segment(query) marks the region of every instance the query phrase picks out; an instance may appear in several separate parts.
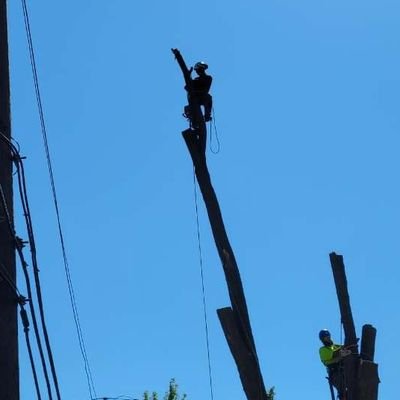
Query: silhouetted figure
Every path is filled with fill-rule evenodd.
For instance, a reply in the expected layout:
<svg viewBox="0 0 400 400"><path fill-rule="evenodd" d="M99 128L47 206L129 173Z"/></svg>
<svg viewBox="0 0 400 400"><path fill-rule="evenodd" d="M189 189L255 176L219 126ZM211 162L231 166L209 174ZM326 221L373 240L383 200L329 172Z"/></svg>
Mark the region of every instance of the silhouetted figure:
<svg viewBox="0 0 400 400"><path fill-rule="evenodd" d="M208 65L203 62L196 63L195 66L189 69L186 64L179 50L173 47L172 51L183 73L188 99L188 105L185 106L183 115L190 121L190 128L183 133L195 134L198 140L201 151L205 154L206 148L206 142L207 130L204 122L211 121L212 103L212 98L209 92L212 82L212 77L206 74L206 70L208 69ZM191 73L192 75L194 69L198 77L192 78ZM204 114L202 109L202 108L204 108Z"/></svg>
<svg viewBox="0 0 400 400"><path fill-rule="evenodd" d="M192 85L191 89L188 94L190 102L191 96L195 96L196 101L199 105L204 107L204 118L206 122L211 121L212 103L212 97L209 93L210 88L212 83L212 77L205 72L208 68L207 64L203 62L197 62L193 68L198 76L192 79Z"/></svg>
<svg viewBox="0 0 400 400"><path fill-rule="evenodd" d="M188 92L188 100L195 100L199 106L204 106L204 119L206 122L211 121L212 101L212 97L209 93L211 86L212 81L212 77L206 74L206 70L209 66L201 60L200 62L196 63L194 67L189 70L190 75L194 69L198 77L191 79L191 86L190 90L186 85L185 88ZM190 106L186 106L184 115L188 118L191 118Z"/></svg>

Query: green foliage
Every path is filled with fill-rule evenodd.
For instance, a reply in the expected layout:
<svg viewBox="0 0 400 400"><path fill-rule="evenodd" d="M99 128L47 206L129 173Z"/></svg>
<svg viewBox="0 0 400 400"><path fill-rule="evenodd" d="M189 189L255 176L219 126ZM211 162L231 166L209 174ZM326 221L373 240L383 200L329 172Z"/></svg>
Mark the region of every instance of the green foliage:
<svg viewBox="0 0 400 400"><path fill-rule="evenodd" d="M150 395L148 391L147 391L145 392L144 392L143 396L143 400L158 400L158 396L156 392L152 392Z"/></svg>
<svg viewBox="0 0 400 400"><path fill-rule="evenodd" d="M186 394L180 395L178 390L178 386L175 380L176 379L171 379L169 383L169 387L163 398L163 400L187 400L187 396ZM155 391L150 394L147 390L143 395L143 400L158 400L158 395ZM267 390L266 396L268 400L275 400L275 389L273 386L271 389Z"/></svg>
<svg viewBox="0 0 400 400"><path fill-rule="evenodd" d="M184 394L181 396L179 395L178 390L178 386L174 379L171 379L171 380L169 384L169 388L168 392L165 393L164 400L185 400L187 396Z"/></svg>
<svg viewBox="0 0 400 400"><path fill-rule="evenodd" d="M273 386L271 389L267 390L267 400L274 400L275 398L275 389Z"/></svg>
<svg viewBox="0 0 400 400"><path fill-rule="evenodd" d="M178 391L178 386L175 380L176 379L171 379L168 390L165 394L163 400L186 400L187 398L186 394L180 395ZM143 400L158 400L158 395L155 391L150 395L148 391L146 391L143 395Z"/></svg>

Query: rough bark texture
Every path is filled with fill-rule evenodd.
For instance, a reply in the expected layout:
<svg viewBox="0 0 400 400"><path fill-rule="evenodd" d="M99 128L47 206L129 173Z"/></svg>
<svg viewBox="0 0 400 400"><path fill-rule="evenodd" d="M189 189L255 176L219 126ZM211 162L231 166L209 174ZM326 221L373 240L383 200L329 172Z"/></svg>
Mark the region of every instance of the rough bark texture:
<svg viewBox="0 0 400 400"><path fill-rule="evenodd" d="M357 389L358 359L358 350L356 332L351 309L344 264L343 261L343 257L334 253L330 253L330 259L334 278L342 321L345 334L345 345L355 345L352 349L353 354L345 358L343 362L344 368L345 379L348 391L347 400L360 400L358 396Z"/></svg>
<svg viewBox="0 0 400 400"><path fill-rule="evenodd" d="M361 400L378 400L378 388L380 381L378 371L378 365L374 362L376 330L371 324L365 324L362 329L361 352L361 357L359 369L359 395Z"/></svg>
<svg viewBox="0 0 400 400"><path fill-rule="evenodd" d="M231 315L227 316L226 312L219 315L226 336L234 338L234 345L228 341L238 368L244 390L249 400L266 400L266 392L258 360L245 297L239 271L231 246L228 239L217 198L212 185L201 143L198 136L190 129L182 133L187 145L195 167L195 172L206 207L218 253L220 257L228 287L228 291L232 306ZM251 369L251 374L247 373Z"/></svg>
<svg viewBox="0 0 400 400"><path fill-rule="evenodd" d="M361 357L363 360L370 361L374 361L375 345L376 333L376 329L371 325L368 324L364 325L362 330L361 351Z"/></svg>
<svg viewBox="0 0 400 400"><path fill-rule="evenodd" d="M361 360L359 367L358 381L359 385L359 396L360 400L378 400L378 387L379 383L378 370L378 365L370 361Z"/></svg>
<svg viewBox="0 0 400 400"><path fill-rule="evenodd" d="M343 256L339 255L335 253L330 253L330 259L337 293L339 304L340 311L345 335L345 345L352 345L357 343L357 339L356 332L351 309L346 276L345 271L343 260Z"/></svg>
<svg viewBox="0 0 400 400"><path fill-rule="evenodd" d="M217 310L218 316L230 349L236 363L244 391L248 399L264 399L264 387L260 385L259 369L257 367L258 363L253 352L248 350L247 344L243 341L243 337L238 328L238 325L232 308L229 307Z"/></svg>
<svg viewBox="0 0 400 400"><path fill-rule="evenodd" d="M374 358L376 330L372 325L364 325L363 330L361 346L361 355L358 354L358 346L354 346L358 341L357 337L351 309L344 263L341 255L330 253L330 259L338 298L341 317L345 333L345 345L354 345L351 347L353 355L346 357L343 361L345 377L348 391L346 400L377 400L379 379L378 374L378 366L373 362Z"/></svg>

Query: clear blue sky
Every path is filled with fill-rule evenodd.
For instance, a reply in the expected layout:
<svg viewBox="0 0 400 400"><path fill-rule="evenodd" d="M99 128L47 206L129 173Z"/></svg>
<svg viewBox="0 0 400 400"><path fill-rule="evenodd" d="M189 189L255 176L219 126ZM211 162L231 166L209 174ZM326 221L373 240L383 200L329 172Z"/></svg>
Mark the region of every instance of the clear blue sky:
<svg viewBox="0 0 400 400"><path fill-rule="evenodd" d="M214 1L160 1L96 0L57 2L46 0L30 4L31 20L44 106L70 266L88 352L98 396L139 395L146 389L164 392L171 377L175 377L190 400L210 399L209 392L194 205L192 165L180 133L187 125L181 114L185 99L182 76L169 48L178 46L189 64L203 59L210 64L217 125L222 148L218 156L208 152L209 167L243 279L266 386L276 386L277 400L330 398L323 368L318 357L318 330L327 326L340 341L339 313L328 256L332 250L344 255L357 333L365 322L378 327L376 359L380 366L380 399L395 399L398 393L399 267L400 190L398 185L400 113L400 5L396 0ZM13 132L27 158L26 167L48 323L64 400L86 400L89 396L70 307L33 88L20 3L9 1ZM245 399L234 363L214 311L229 304L224 277L201 201L200 216L208 308L215 399ZM21 399L33 399L33 387L25 346L21 340ZM19 228L22 233L20 209L17 205Z"/></svg>

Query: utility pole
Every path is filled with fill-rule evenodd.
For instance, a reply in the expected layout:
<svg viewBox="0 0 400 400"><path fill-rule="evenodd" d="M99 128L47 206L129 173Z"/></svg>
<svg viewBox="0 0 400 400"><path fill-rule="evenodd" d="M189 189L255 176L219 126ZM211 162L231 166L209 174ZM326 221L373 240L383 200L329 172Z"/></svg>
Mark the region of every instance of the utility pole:
<svg viewBox="0 0 400 400"><path fill-rule="evenodd" d="M13 199L12 176L12 161L10 148L4 140L0 140L0 239L0 362L0 399L9 400L19 400L19 381L18 348L17 296L11 285L16 285L16 271L14 238L10 231L9 218L13 227ZM10 103L10 89L8 47L7 14L7 0L0 0L0 132L9 139L11 138Z"/></svg>

